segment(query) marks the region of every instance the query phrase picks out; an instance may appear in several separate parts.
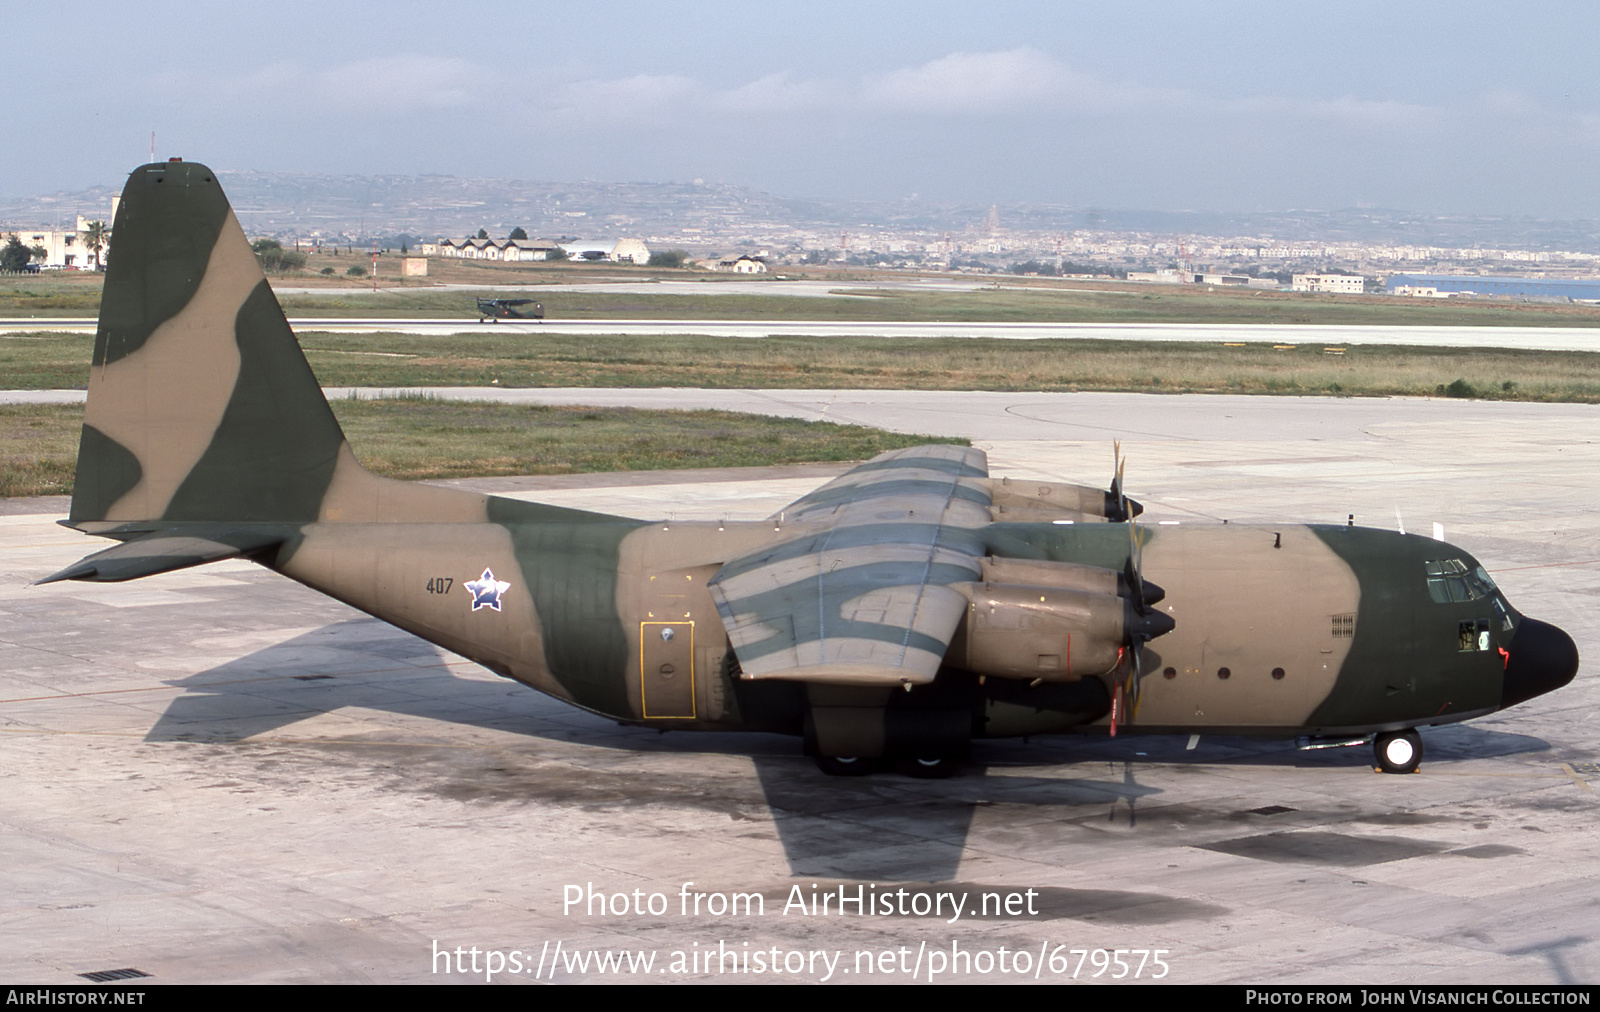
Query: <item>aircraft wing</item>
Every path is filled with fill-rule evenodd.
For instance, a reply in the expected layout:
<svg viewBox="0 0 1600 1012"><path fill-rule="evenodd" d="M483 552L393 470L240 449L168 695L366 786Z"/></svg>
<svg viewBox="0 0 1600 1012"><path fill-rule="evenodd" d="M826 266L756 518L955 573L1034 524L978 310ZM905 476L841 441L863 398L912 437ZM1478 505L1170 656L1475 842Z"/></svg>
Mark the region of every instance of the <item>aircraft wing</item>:
<svg viewBox="0 0 1600 1012"><path fill-rule="evenodd" d="M979 532L991 521L986 456L982 451L954 446L923 446L884 453L793 503L780 515L779 524L799 523L805 533L726 563L709 586L745 677L862 685L922 684L932 681L967 607L967 597L953 585L978 579L986 550Z"/></svg>

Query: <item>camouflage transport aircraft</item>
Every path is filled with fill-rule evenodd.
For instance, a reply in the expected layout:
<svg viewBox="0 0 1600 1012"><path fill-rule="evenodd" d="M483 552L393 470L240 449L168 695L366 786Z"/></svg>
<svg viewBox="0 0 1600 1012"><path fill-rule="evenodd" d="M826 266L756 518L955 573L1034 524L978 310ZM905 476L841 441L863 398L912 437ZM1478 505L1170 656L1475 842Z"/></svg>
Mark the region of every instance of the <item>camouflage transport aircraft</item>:
<svg viewBox="0 0 1600 1012"><path fill-rule="evenodd" d="M759 730L800 736L825 771L851 774L891 764L931 777L952 772L975 739L1061 732L1231 734L1304 738L1306 745L1374 741L1380 769L1414 771L1422 753L1417 728L1479 717L1567 684L1579 665L1575 643L1560 629L1517 613L1470 554L1437 540L1372 529L1298 524L1140 527L1122 490L990 478L982 451L941 445L881 454L762 522L650 522L379 478L358 465L211 170L177 160L136 169L118 206L68 526L120 542L41 581L131 579L243 556L543 692L622 723L680 730Z"/></svg>
<svg viewBox="0 0 1600 1012"><path fill-rule="evenodd" d="M542 304L530 299L490 299L478 298L475 300L480 323L487 321L498 323L500 319L525 319L540 320L544 317Z"/></svg>

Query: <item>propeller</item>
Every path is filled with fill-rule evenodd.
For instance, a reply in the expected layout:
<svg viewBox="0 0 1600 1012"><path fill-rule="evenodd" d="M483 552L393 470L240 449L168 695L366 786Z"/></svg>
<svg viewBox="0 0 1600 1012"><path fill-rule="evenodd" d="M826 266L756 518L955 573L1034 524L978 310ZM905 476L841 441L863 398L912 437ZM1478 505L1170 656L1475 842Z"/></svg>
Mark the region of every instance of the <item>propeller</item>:
<svg viewBox="0 0 1600 1012"><path fill-rule="evenodd" d="M1124 677L1116 687L1113 702L1111 732L1114 736L1119 721L1125 723L1138 707L1142 677L1142 646L1175 628L1175 621L1168 615L1151 607L1166 597L1162 588L1142 577L1142 548L1145 538L1143 529L1131 518L1143 510L1136 510L1128 517L1129 547L1119 590L1125 592L1123 657L1126 665ZM1122 497L1123 461L1118 447L1117 473L1111 490L1124 502L1132 502Z"/></svg>

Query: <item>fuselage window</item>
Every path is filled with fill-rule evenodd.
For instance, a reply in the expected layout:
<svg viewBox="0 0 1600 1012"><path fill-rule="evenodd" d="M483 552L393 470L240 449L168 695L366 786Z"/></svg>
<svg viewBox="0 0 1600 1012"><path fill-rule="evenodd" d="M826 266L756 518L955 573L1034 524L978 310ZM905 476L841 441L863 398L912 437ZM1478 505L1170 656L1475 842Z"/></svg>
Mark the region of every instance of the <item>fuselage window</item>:
<svg viewBox="0 0 1600 1012"><path fill-rule="evenodd" d="M1491 640L1488 619L1466 620L1459 623L1458 642L1459 652L1484 651L1490 650Z"/></svg>

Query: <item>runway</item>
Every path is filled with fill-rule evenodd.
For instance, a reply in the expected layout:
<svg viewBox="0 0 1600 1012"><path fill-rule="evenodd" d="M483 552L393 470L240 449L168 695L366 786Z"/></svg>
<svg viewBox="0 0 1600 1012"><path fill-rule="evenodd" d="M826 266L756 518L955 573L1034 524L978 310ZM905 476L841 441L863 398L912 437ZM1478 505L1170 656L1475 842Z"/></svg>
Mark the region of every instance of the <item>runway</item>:
<svg viewBox="0 0 1600 1012"><path fill-rule="evenodd" d="M457 319L417 318L290 318L294 331L351 334L393 333L439 336L516 332L535 340L541 335L683 336L698 335L745 339L776 337L979 338L1018 340L1064 339L1157 342L1235 342L1325 346L1374 345L1507 348L1555 351L1600 351L1600 328L1362 326L1195 324L1097 324L1037 322L867 322L776 319L738 321L615 319L478 322L476 316ZM28 333L94 334L96 322L93 318L0 319L0 335Z"/></svg>
<svg viewBox="0 0 1600 1012"><path fill-rule="evenodd" d="M1416 777L1374 775L1367 748L1298 753L1289 743L1237 739L1051 738L981 744L968 774L949 781L825 779L787 738L658 733L618 727L541 696L247 563L229 562L123 585L27 584L105 544L54 525L63 501L34 501L34 513L0 515L0 734L7 857L0 879L0 977L39 984L81 982L80 973L132 966L152 982L452 982L485 978L490 951L501 953L500 981L1052 981L1114 982L1069 950L1162 950L1165 983L1587 983L1600 979L1600 871L1593 827L1600 809L1600 691L1589 669L1564 690L1467 725L1424 730L1428 758ZM1104 483L1119 438L1146 522L1307 520L1430 529L1480 557L1520 611L1566 628L1586 658L1600 657L1600 407L1466 401L863 391L494 391L501 398L756 410L966 436L988 452L994 475ZM498 479L455 483L606 512L679 519L764 517L843 468L812 466L739 472ZM791 901L837 888L1018 897L1034 914L860 916L801 912ZM756 952L837 954L756 974L740 956ZM760 895L762 912L714 913L712 896ZM455 949L481 952L478 973L454 968ZM935 952L969 957L934 976ZM627 953L635 963L602 967L596 953ZM509 973L511 952L536 972Z"/></svg>

